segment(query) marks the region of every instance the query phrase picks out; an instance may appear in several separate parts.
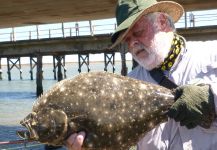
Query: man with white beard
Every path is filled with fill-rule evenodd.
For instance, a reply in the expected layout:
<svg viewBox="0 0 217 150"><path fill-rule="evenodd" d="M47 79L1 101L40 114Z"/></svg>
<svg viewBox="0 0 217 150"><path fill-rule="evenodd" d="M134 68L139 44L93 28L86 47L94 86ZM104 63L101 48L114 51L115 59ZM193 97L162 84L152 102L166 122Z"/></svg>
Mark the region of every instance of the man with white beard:
<svg viewBox="0 0 217 150"><path fill-rule="evenodd" d="M174 23L178 21L183 14L183 9L180 4L170 1L164 1L158 2L154 0L119 0L116 12L116 17L118 26L115 32L112 36L113 47L121 43L127 44L129 51L132 55L139 65L129 73L130 77L158 84L174 90L176 94L175 101L167 113L169 118L167 122L161 124L149 132L138 142L137 147L138 150L211 150L215 150L217 146L217 121L216 117L217 103L217 50L193 50L187 49L186 42L184 38L176 33ZM71 150L80 150L85 136L84 131L70 136L67 141L68 148ZM204 124L201 122L207 122Z"/></svg>

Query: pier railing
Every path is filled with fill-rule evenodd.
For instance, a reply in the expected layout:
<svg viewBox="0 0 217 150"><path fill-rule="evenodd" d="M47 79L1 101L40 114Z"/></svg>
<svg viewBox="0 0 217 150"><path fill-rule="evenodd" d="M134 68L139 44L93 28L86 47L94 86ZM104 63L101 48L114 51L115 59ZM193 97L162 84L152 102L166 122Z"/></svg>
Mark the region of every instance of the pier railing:
<svg viewBox="0 0 217 150"><path fill-rule="evenodd" d="M40 25L21 27L12 28L4 29L0 29L0 42L10 41L27 40L37 39L63 37L61 38L67 37L78 36L89 35L93 36L97 34L102 34L111 33L111 34L115 31L116 27L116 23L115 19L104 19L106 20L98 21L87 21L79 22L63 23L44 25ZM217 10L209 10L211 11L189 12L185 13L179 21L175 24L177 28L186 28L193 27L206 26L217 25Z"/></svg>

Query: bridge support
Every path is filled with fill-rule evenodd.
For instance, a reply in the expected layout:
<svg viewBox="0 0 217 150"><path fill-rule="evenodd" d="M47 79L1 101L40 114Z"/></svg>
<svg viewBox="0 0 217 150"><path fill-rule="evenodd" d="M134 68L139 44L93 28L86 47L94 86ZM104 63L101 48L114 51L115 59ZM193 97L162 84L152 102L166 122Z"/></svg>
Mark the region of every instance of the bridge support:
<svg viewBox="0 0 217 150"><path fill-rule="evenodd" d="M81 69L84 64L87 66L87 71L89 72L90 71L89 64L89 54L78 54L79 67L78 72L81 73Z"/></svg>
<svg viewBox="0 0 217 150"><path fill-rule="evenodd" d="M37 96L40 96L43 92L43 86L42 81L43 77L42 64L42 56L41 55L37 55L37 66L36 81L36 92Z"/></svg>
<svg viewBox="0 0 217 150"><path fill-rule="evenodd" d="M33 80L33 70L37 65L37 60L34 59L34 57L30 56L30 79Z"/></svg>
<svg viewBox="0 0 217 150"><path fill-rule="evenodd" d="M108 69L108 65L111 64L113 73L115 72L115 53L113 52L111 53L104 53L104 60L105 66L104 71L107 71Z"/></svg>
<svg viewBox="0 0 217 150"><path fill-rule="evenodd" d="M122 44L119 45L119 50L121 54L121 62L122 66L121 71L121 75L126 76L128 72L128 69L126 63L126 54L127 50L125 46Z"/></svg>
<svg viewBox="0 0 217 150"><path fill-rule="evenodd" d="M16 58L9 58L8 56L7 60L7 64L8 72L7 71L8 75L8 80L11 81L11 71L13 68L14 67L15 67L19 70L20 74L20 79L22 79L22 75L21 64L20 57ZM18 62L18 66L17 64Z"/></svg>
<svg viewBox="0 0 217 150"><path fill-rule="evenodd" d="M64 78L68 77L66 75L66 71L67 69L65 67L65 55L63 56L53 56L53 69L54 67L53 71L54 73L54 77L55 81L57 78L59 82L60 81L63 79L62 69L63 67L64 73ZM56 62L57 60L57 64ZM56 70L57 68L57 72Z"/></svg>
<svg viewBox="0 0 217 150"><path fill-rule="evenodd" d="M2 68L1 61L1 57L0 59L0 80L4 79L2 77Z"/></svg>

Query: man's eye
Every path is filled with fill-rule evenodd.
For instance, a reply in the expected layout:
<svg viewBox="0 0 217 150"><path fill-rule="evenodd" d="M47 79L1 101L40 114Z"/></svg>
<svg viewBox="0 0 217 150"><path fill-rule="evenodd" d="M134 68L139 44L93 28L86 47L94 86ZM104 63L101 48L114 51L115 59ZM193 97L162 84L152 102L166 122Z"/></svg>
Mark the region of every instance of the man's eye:
<svg viewBox="0 0 217 150"><path fill-rule="evenodd" d="M138 37L142 35L144 31L145 30L140 30L135 32L132 34L136 37Z"/></svg>

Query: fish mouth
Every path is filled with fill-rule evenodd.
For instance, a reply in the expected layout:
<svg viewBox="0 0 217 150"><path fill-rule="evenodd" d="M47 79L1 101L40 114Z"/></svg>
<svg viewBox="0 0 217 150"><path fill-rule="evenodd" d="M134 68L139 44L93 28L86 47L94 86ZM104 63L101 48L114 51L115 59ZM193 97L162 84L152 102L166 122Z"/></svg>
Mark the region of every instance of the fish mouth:
<svg viewBox="0 0 217 150"><path fill-rule="evenodd" d="M37 138L36 134L37 135L35 131L31 128L31 126L29 122L24 120L25 121L21 121L20 124L26 128L28 130L22 130L16 131L17 134L20 138L28 140L36 140L37 139L36 136Z"/></svg>
<svg viewBox="0 0 217 150"><path fill-rule="evenodd" d="M20 130L15 132L17 133L17 134L20 138L25 139L31 139L30 136L31 138L30 133L28 130Z"/></svg>

